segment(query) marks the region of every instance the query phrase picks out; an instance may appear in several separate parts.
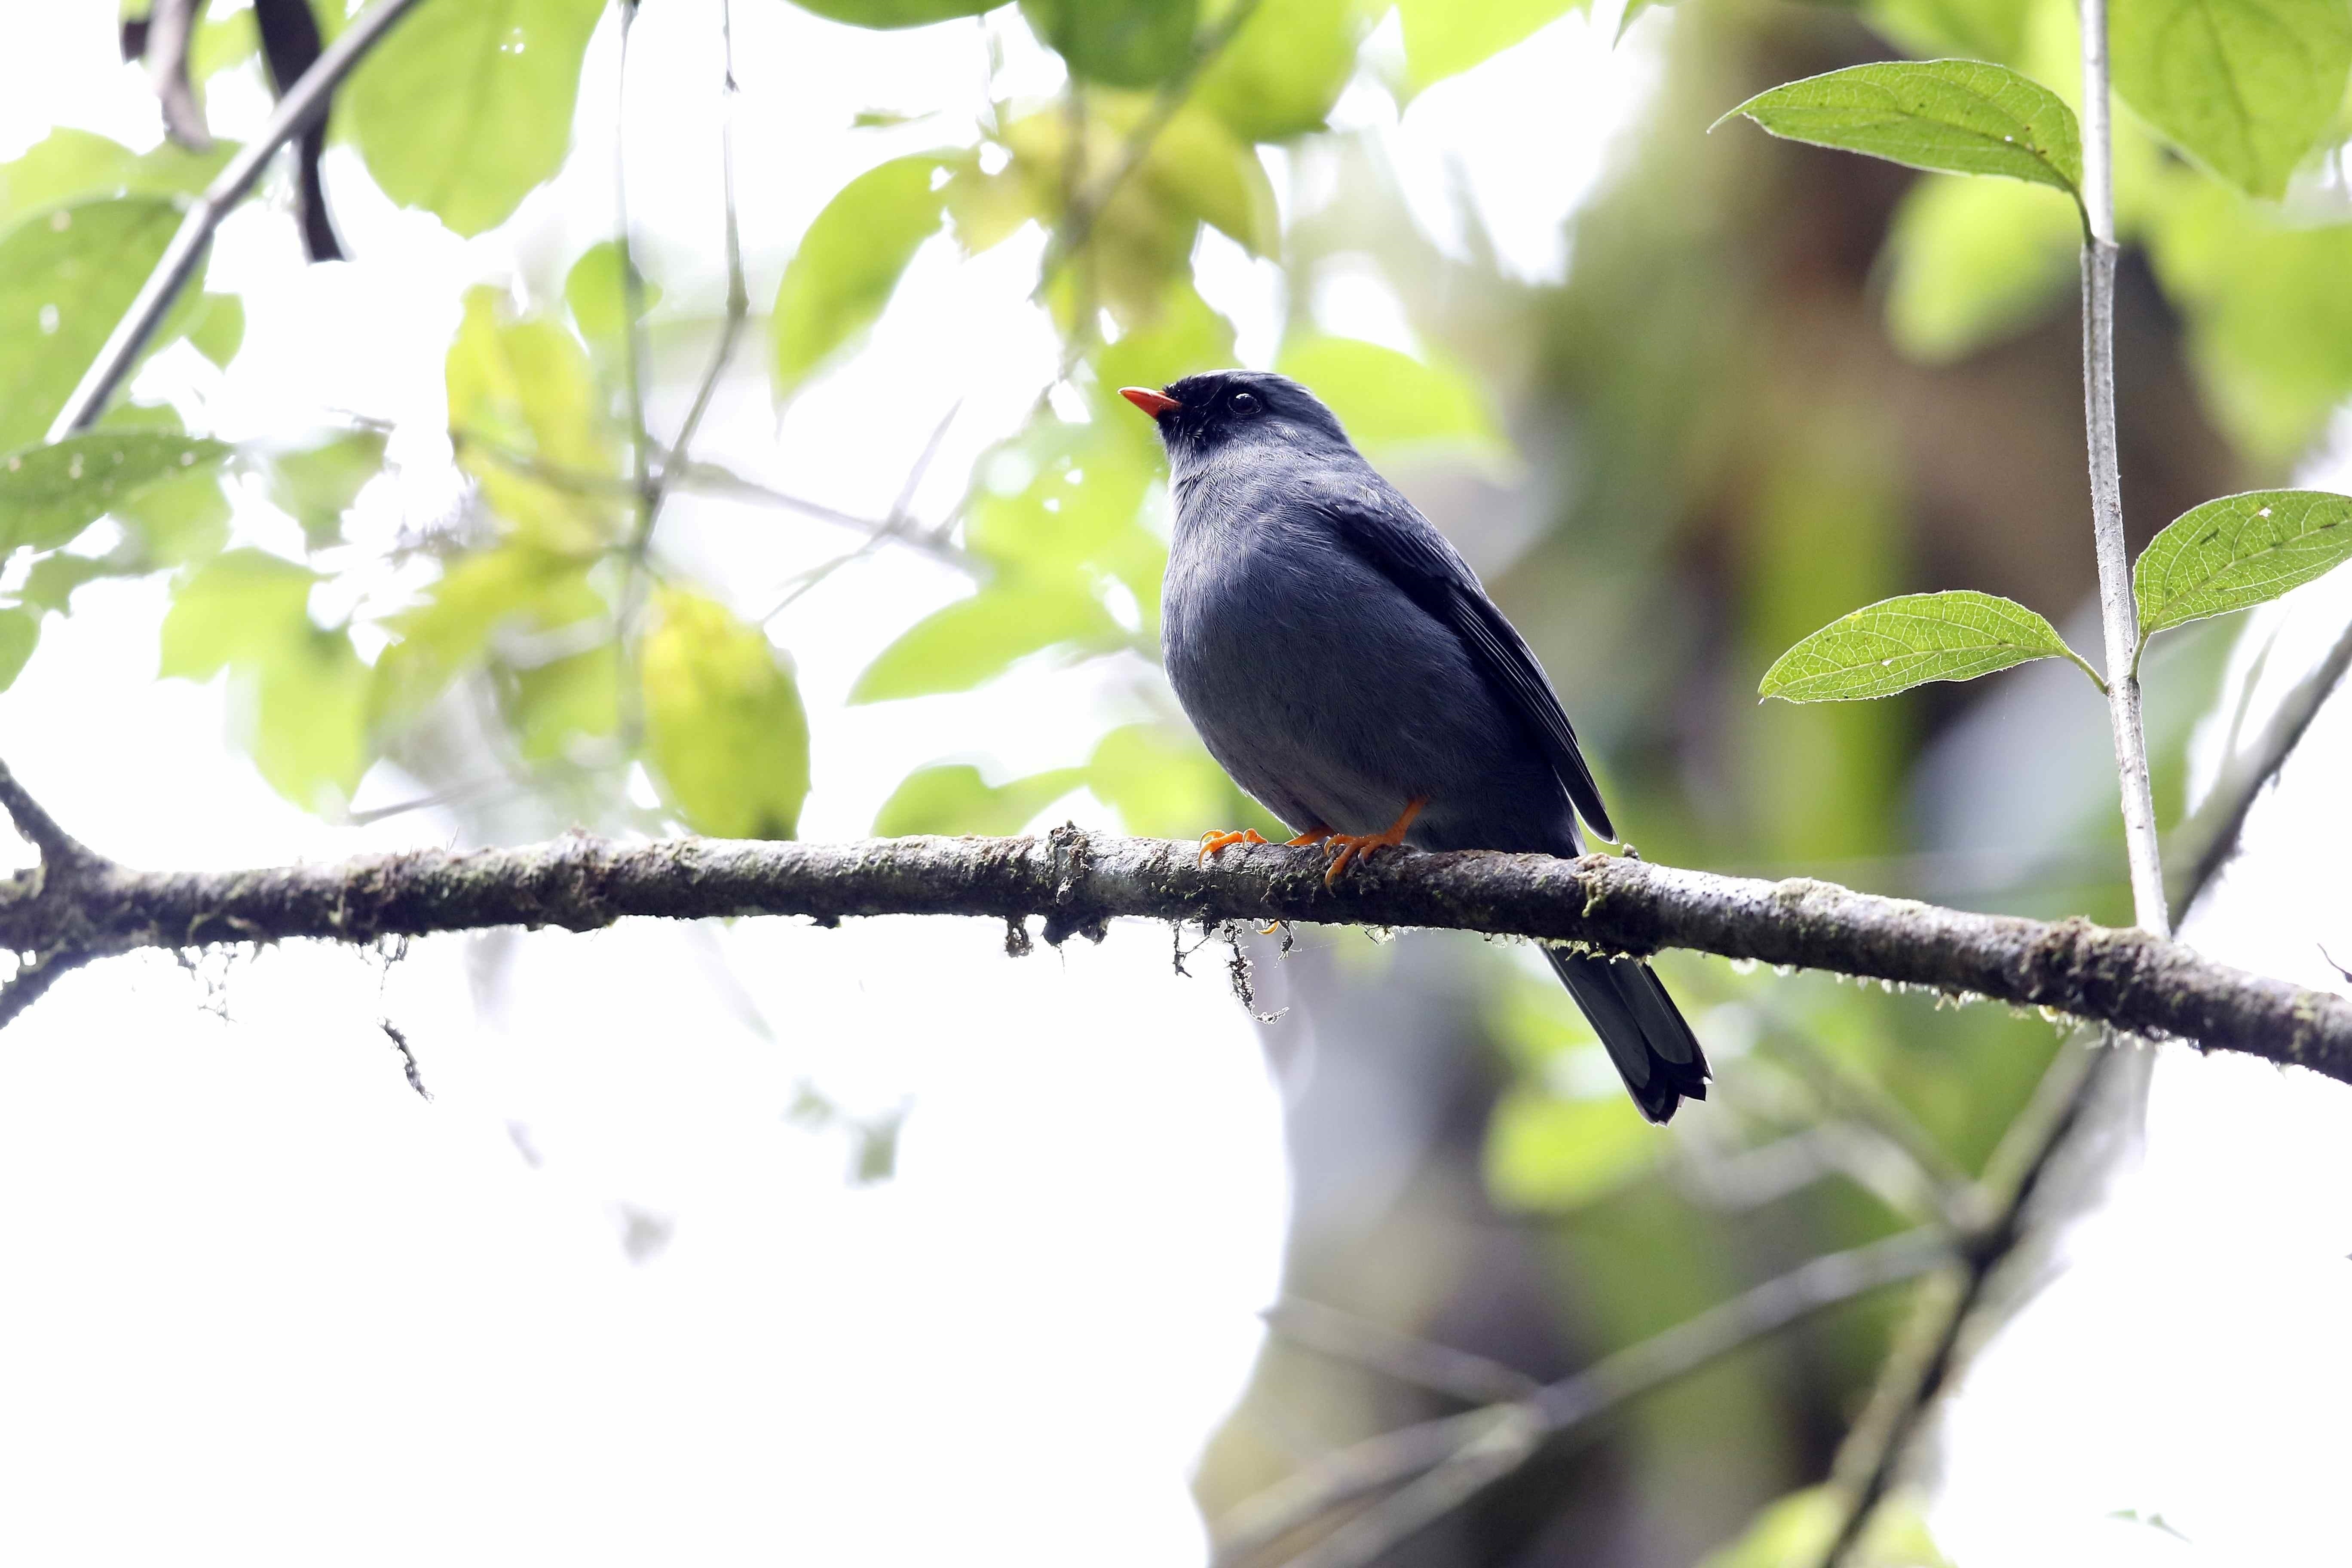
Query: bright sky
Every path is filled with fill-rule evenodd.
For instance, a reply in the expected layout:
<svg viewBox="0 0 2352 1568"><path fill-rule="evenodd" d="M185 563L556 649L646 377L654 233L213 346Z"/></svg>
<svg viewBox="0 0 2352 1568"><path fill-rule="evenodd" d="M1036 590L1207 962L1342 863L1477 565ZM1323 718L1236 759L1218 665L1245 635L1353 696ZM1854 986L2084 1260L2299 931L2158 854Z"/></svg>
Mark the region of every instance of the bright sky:
<svg viewBox="0 0 2352 1568"><path fill-rule="evenodd" d="M150 956L76 975L6 1033L9 1092L0 1098L0 1218L13 1281L0 1302L0 1560L47 1563L186 1561L191 1542L235 1542L241 1562L804 1560L846 1565L970 1561L975 1542L1016 1542L1026 1564L1190 1564L1202 1554L1186 1477L1255 1354L1258 1309L1275 1294L1286 1202L1278 1106L1247 1021L1215 979L1177 980L1156 927L1012 963L982 925L898 920L827 932L780 923L419 943L397 964L310 950L183 970ZM283 211L244 211L219 236L213 281L245 292L247 346L225 380L175 353L149 368L142 392L202 398L208 425L228 437L298 431L347 409L403 420L403 482L371 492L362 534L447 502L439 368L461 284L519 274L545 285L608 224L614 58L610 25L589 55L578 160L502 230L468 245L383 203L347 162L329 174L354 264L303 268ZM73 829L124 861L225 867L447 839L454 824L421 812L363 831L332 830L282 805L226 746L224 692L152 680L162 584L87 589L0 705L6 759ZM1051 337L1023 299L1035 243L1015 240L968 268L928 250L867 353L776 422L756 376L734 386L708 428L713 451L800 491L878 513L938 418L963 405L918 510L942 512L973 454L1013 426L1053 367ZM1021 673L983 696L847 710L840 698L886 636L958 584L887 552L806 598L773 629L797 657L816 732L811 837L854 837L907 769L959 752L1013 769L1068 762L1131 697L1121 671ZM1642 35L1612 58L1604 32L1574 17L1418 102L1400 121L1376 94L1351 99L1433 225L1452 223L1444 171L1456 163L1515 271L1558 277L1563 221L1654 71ZM866 36L767 4L735 8L744 89L740 158L755 296L768 293L801 226L846 175L941 132L845 133L858 109L975 102L982 58L975 26ZM652 269L675 300L717 297L716 6L681 0L645 12L631 68L631 194ZM158 124L137 73L112 64L111 3L14 14L0 71L0 158L64 122L150 145ZM763 609L774 586L844 543L818 524L707 505L665 517L664 545ZM804 1083L862 1116L909 1106L895 1181L851 1184L845 1138L784 1119ZM1271 273L1213 246L1203 282L1264 363L1281 331ZM1322 326L1392 340L1401 315L1376 282L1320 290ZM267 106L254 82L215 92L215 128L238 135ZM414 1041L434 1101L409 1094L378 1018ZM257 504L239 512L247 541L289 549L290 529ZM404 800L415 786L380 768L362 804ZM1034 50L1013 64L1048 90L1058 67Z"/></svg>

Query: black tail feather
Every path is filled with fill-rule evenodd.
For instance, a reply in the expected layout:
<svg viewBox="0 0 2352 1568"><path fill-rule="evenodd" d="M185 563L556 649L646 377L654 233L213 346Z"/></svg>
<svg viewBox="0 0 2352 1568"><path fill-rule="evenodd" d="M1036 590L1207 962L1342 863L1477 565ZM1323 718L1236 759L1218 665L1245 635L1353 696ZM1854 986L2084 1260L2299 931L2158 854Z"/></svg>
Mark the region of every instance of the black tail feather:
<svg viewBox="0 0 2352 1568"><path fill-rule="evenodd" d="M1643 1114L1655 1124L1668 1121L1684 1099L1705 1100L1709 1068L1697 1039L1650 966L1640 960L1602 958L1547 947L1546 957L1596 1031Z"/></svg>

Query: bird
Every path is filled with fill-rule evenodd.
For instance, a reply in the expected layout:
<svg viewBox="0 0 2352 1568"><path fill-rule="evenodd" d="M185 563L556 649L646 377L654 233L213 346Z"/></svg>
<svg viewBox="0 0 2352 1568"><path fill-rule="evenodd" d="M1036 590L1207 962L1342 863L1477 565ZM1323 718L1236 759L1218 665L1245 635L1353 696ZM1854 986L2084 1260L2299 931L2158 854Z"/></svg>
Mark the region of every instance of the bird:
<svg viewBox="0 0 2352 1568"><path fill-rule="evenodd" d="M1373 853L1402 843L1427 849L1584 854L1579 819L1612 842L1616 833L1570 721L1535 656L1445 536L1359 454L1335 414L1306 386L1276 373L1228 370L1187 375L1160 388L1122 387L1119 395L1154 419L1169 464L1174 521L1162 595L1162 657L1174 692L1211 754L1239 786L1295 831L1291 845L1322 845L1332 881ZM1665 1123L1685 1099L1704 1100L1710 1069L1696 1037L1647 963L1545 946L1544 955L1595 1030L1643 1115ZM1202 856L1266 840L1252 830L1203 834Z"/></svg>

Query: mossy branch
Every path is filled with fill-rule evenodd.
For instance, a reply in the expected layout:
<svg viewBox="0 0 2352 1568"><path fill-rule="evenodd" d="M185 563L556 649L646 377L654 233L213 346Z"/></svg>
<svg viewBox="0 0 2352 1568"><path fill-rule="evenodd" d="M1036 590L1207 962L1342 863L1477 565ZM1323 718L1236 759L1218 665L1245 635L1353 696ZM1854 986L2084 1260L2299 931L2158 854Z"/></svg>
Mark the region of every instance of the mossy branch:
<svg viewBox="0 0 2352 1568"><path fill-rule="evenodd" d="M1235 849L1202 865L1192 845L1058 829L1042 837L895 839L835 844L679 838L622 844L577 834L540 845L465 851L422 849L319 864L214 872L148 872L116 865L67 837L0 766L0 799L44 860L0 887L0 946L19 954L30 979L129 951L312 939L362 945L384 938L515 926L594 930L631 918L798 916L820 921L896 914L974 916L1019 923L1041 916L1047 942L1100 933L1115 917L1206 922L1276 921L1444 928L1569 942L1638 955L1675 947L2004 1002L2303 1067L2352 1083L2352 1002L2233 968L2145 931L1967 912L1802 879L1767 883L1605 857L1393 852L1327 888L1319 853L1273 847ZM0 992L0 1024L25 1000Z"/></svg>

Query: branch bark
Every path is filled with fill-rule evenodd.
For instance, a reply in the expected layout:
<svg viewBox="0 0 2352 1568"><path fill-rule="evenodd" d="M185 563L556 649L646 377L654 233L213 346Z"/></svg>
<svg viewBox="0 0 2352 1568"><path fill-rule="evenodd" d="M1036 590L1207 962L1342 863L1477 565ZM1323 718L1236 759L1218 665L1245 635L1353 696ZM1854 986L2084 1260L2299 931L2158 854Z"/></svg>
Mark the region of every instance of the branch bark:
<svg viewBox="0 0 2352 1568"><path fill-rule="evenodd" d="M1067 826L1043 838L902 838L835 845L681 838L621 845L579 835L536 846L463 851L421 849L324 864L210 872L144 872L85 851L0 885L0 945L37 963L71 966L123 952L304 939L348 942L509 926L596 930L625 919L793 914L820 921L891 914L961 914L1018 922L1041 915L1048 942L1101 933L1108 920L1302 921L1447 928L1570 942L1637 955L1673 947L1999 1000L2302 1067L2352 1083L2352 1002L2223 965L2150 932L1965 912L1801 879L1769 883L1595 856L1572 860L1502 853L1392 854L1327 888L1319 853L1265 846L1198 865L1193 845L1087 834ZM61 833L8 777L0 798L37 846Z"/></svg>

